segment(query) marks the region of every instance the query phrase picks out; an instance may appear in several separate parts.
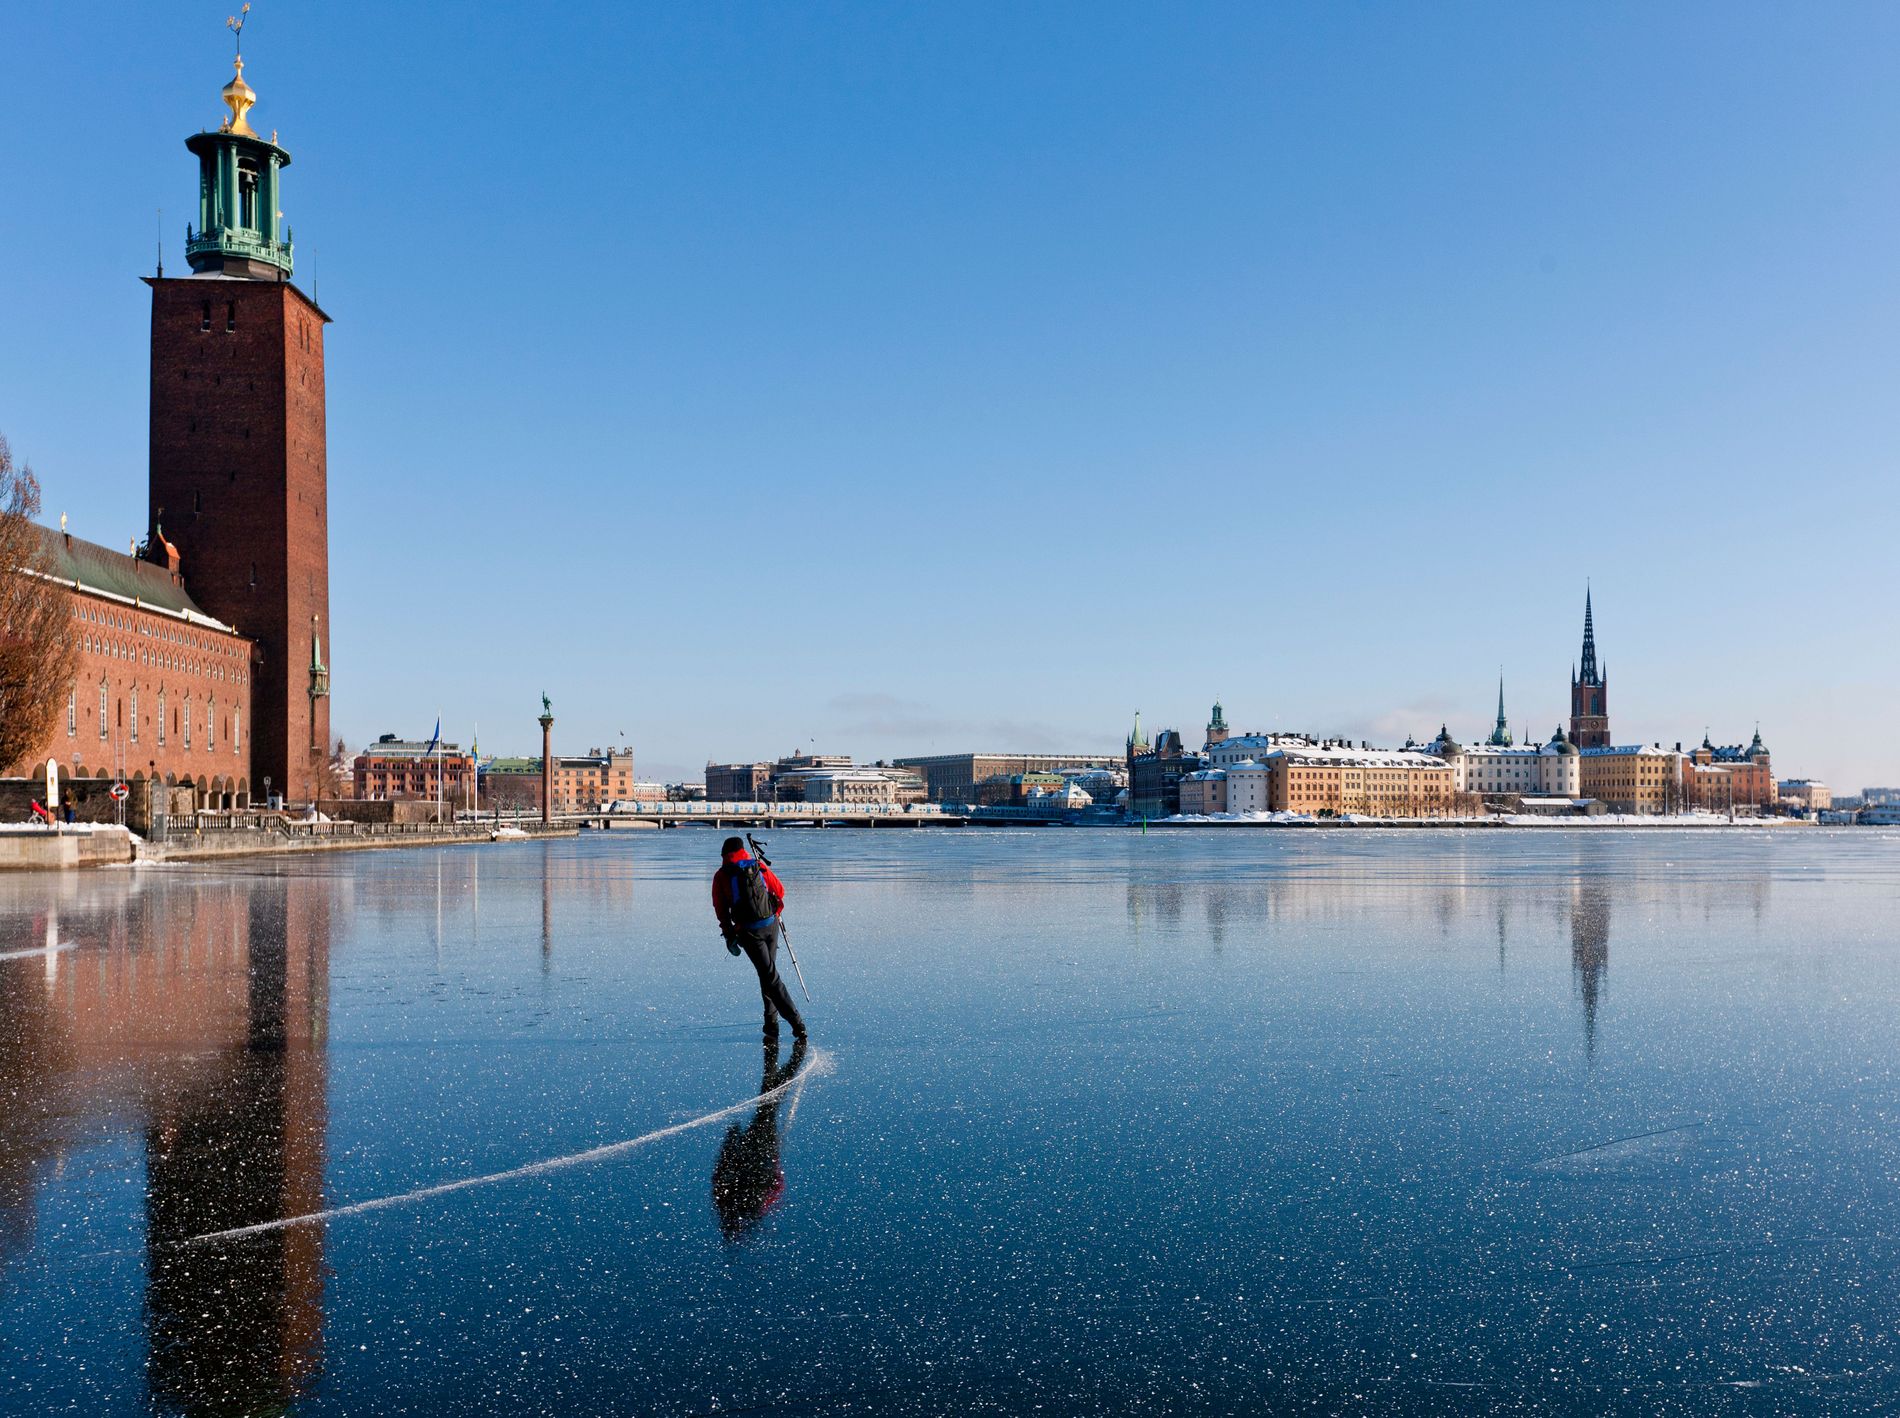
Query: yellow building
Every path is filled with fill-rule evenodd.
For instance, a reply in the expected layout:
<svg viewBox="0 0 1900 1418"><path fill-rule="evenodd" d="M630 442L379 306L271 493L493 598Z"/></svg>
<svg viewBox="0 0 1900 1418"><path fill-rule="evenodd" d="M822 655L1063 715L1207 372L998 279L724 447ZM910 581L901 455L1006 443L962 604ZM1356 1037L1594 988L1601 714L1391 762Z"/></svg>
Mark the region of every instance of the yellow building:
<svg viewBox="0 0 1900 1418"><path fill-rule="evenodd" d="M556 813L593 811L611 802L635 797L633 754L630 750L604 753L595 750L585 756L555 756L553 763L552 811Z"/></svg>
<svg viewBox="0 0 1900 1418"><path fill-rule="evenodd" d="M1346 741L1318 741L1304 745L1283 741L1259 759L1229 765L1226 770L1228 811L1238 814L1264 811L1311 815L1357 815L1375 817L1441 817L1456 811L1457 792L1453 767L1438 756L1421 752L1356 748Z"/></svg>
<svg viewBox="0 0 1900 1418"><path fill-rule="evenodd" d="M1649 745L1585 747L1580 753L1580 788L1582 797L1600 801L1616 813L1638 815L1673 813L1682 810L1684 795L1683 756L1677 752Z"/></svg>

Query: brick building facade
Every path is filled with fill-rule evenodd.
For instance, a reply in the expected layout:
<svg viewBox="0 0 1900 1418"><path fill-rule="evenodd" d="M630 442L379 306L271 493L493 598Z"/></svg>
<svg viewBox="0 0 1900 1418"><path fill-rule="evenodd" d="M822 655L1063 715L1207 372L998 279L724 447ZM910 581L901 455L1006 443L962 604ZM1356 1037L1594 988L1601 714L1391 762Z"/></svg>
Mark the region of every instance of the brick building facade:
<svg viewBox="0 0 1900 1418"><path fill-rule="evenodd" d="M1719 813L1738 809L1752 813L1774 810L1779 800L1779 786L1773 774L1771 756L1757 731L1750 745L1715 746L1706 733L1702 744L1688 753L1688 762L1694 771L1689 775L1688 806Z"/></svg>
<svg viewBox="0 0 1900 1418"><path fill-rule="evenodd" d="M211 613L255 643L253 770L259 780L269 775L277 792L299 801L315 797L329 739L328 694L312 694L312 663L321 664L328 623L327 486L322 333L328 317L286 280L235 279L203 272L182 278L152 278L149 524L178 548L193 596Z"/></svg>
<svg viewBox="0 0 1900 1418"><path fill-rule="evenodd" d="M381 800L441 800L450 807L470 805L475 778L475 759L452 743L438 743L432 750L430 741L404 741L388 733L357 756L353 763L353 796L358 799Z"/></svg>
<svg viewBox="0 0 1900 1418"><path fill-rule="evenodd" d="M555 814L597 811L616 801L629 801L644 796L636 777L632 750L605 751L593 748L585 755L554 755L550 772L544 777L541 757L496 757L481 765L480 776L483 801L503 811L541 811L543 782L552 781L551 810ZM653 785L645 785L650 798Z"/></svg>
<svg viewBox="0 0 1900 1418"><path fill-rule="evenodd" d="M202 803L214 807L245 806L251 793L251 642L202 610L188 594L178 571L50 529L43 529L45 572L65 585L78 656L75 680L50 738L27 762L36 771L52 758L68 776L194 786Z"/></svg>
<svg viewBox="0 0 1900 1418"><path fill-rule="evenodd" d="M606 752L591 748L586 755L554 756L552 810L556 813L593 811L613 801L632 799L635 795L634 754L629 750Z"/></svg>

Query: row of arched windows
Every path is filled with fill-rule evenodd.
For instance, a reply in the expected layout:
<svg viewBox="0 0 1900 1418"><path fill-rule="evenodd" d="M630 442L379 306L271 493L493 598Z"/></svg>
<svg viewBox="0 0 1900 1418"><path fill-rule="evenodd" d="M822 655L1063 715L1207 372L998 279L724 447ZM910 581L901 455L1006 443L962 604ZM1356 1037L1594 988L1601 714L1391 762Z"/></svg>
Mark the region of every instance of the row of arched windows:
<svg viewBox="0 0 1900 1418"><path fill-rule="evenodd" d="M112 609L81 604L75 607L75 618L108 630L116 630L148 639L153 643L142 646L100 634L84 633L80 643L85 652L153 667L204 675L221 682L247 683L241 642L227 643L223 637L200 634L190 629L136 618Z"/></svg>
<svg viewBox="0 0 1900 1418"><path fill-rule="evenodd" d="M160 686L157 695L155 722L157 745L167 746L168 730L177 735L185 749L191 749L194 717L191 698L188 694L172 710L168 721L166 689ZM98 686L98 724L100 741L109 740L113 726L126 727L123 701L115 718L108 681L102 676ZM217 702L214 694L207 701L202 714L202 741L207 752L216 750L219 724ZM129 687L130 708L129 743L139 743L140 724L138 686ZM241 710L233 706L229 714L228 735L234 755L241 753ZM68 738L78 738L78 688L75 684L69 695L67 718Z"/></svg>

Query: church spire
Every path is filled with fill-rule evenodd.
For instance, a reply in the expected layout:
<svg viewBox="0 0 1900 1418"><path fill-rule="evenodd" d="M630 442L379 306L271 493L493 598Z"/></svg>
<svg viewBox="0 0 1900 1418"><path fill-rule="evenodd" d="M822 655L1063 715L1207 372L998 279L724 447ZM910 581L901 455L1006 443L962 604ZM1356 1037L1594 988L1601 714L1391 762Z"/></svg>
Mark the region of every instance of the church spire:
<svg viewBox="0 0 1900 1418"><path fill-rule="evenodd" d="M1502 672L1499 682L1497 716L1493 730L1487 742L1493 746L1509 746L1514 742L1507 725L1504 698L1504 686Z"/></svg>
<svg viewBox="0 0 1900 1418"><path fill-rule="evenodd" d="M1592 599L1590 590L1587 585L1581 661L1578 682L1585 685L1596 685L1601 683L1594 636Z"/></svg>
<svg viewBox="0 0 1900 1418"><path fill-rule="evenodd" d="M1570 738L1581 751L1607 747L1611 744L1607 705L1607 678L1597 657L1591 589L1587 582L1581 658L1572 673Z"/></svg>

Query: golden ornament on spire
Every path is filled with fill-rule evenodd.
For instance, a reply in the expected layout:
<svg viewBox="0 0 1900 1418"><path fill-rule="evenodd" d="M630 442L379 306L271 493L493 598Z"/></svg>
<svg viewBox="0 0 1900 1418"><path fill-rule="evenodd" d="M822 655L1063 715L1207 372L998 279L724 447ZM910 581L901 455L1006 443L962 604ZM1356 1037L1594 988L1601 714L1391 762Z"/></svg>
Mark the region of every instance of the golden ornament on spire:
<svg viewBox="0 0 1900 1418"><path fill-rule="evenodd" d="M231 112L231 116L222 126L222 131L245 136L257 136L247 122L246 115L256 102L256 94L243 79L244 62L241 55L241 33L251 8L250 3L245 3L238 15L227 18L227 27L231 29L236 39L237 49L234 59L235 76L221 91L221 97Z"/></svg>
<svg viewBox="0 0 1900 1418"><path fill-rule="evenodd" d="M223 131L243 136L257 136L246 120L246 114L256 103L256 94L242 78L243 62L241 58L235 61L236 75L220 92L224 102L231 109L231 117L223 124Z"/></svg>

